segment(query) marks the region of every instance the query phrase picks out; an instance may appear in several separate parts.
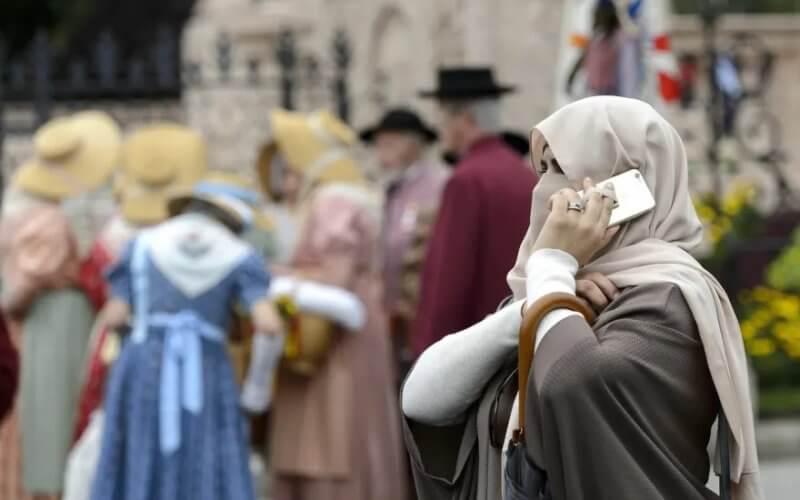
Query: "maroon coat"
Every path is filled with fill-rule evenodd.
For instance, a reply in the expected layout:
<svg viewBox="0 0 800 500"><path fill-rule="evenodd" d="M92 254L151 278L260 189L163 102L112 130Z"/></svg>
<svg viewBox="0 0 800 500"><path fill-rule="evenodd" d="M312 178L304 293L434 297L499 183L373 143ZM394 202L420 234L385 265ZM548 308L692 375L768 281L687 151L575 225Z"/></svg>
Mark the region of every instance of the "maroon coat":
<svg viewBox="0 0 800 500"><path fill-rule="evenodd" d="M1 421L13 405L17 385L18 375L18 358L17 353L12 344L5 320L2 314L0 314L0 419Z"/></svg>
<svg viewBox="0 0 800 500"><path fill-rule="evenodd" d="M442 337L470 326L495 310L500 301L511 293L505 281L507 273L514 265L520 244L528 227L532 192L537 179L531 168L498 137L491 136L478 141L461 159L445 188L437 222L430 240L422 278L422 288L419 307L413 330L413 349L419 354Z"/></svg>

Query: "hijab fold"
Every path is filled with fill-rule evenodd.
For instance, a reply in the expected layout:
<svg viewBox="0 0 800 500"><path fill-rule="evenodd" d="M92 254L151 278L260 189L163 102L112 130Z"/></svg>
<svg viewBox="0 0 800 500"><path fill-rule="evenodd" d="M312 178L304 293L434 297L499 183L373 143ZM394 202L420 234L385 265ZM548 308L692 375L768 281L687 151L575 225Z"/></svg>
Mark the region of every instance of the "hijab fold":
<svg viewBox="0 0 800 500"><path fill-rule="evenodd" d="M539 165L545 145L549 146L565 175L550 172L544 173L534 192L530 227L522 243L516 264L507 277L516 300L525 297L525 266L546 217L549 198L559 189L587 177L601 181L631 169L639 169L657 203L653 210L623 225L609 245L580 271L578 275L593 272L604 274L620 288L653 283L671 283L679 287L696 321L713 382L731 429L731 474L734 482L733 495L736 500L756 500L761 498L752 405L749 390L748 365L738 321L726 292L714 277L688 253L702 242L703 227L693 207L688 184L688 167L683 143L674 128L649 105L641 101L619 97L599 96L581 100L565 106L537 125L532 133L531 150L533 165Z"/></svg>

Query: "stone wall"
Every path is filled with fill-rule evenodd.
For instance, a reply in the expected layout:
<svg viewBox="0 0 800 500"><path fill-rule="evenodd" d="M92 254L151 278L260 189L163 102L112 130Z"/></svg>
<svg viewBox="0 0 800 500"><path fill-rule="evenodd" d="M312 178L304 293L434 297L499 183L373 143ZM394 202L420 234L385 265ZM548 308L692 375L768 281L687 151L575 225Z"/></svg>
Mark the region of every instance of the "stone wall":
<svg viewBox="0 0 800 500"><path fill-rule="evenodd" d="M173 103L166 106L168 113L185 120L208 139L213 167L237 170L251 176L258 150L268 137L268 110L280 105L279 72L274 54L280 31L291 28L296 34L299 51L321 61L323 74L330 75L332 39L338 28L347 31L353 49L350 75L351 123L358 128L374 120L388 106L409 105L421 111L429 121L436 122L435 103L417 98L417 90L434 86L437 66L492 64L499 81L517 86L518 91L503 100L503 120L507 127L525 132L553 109L558 41L562 26L561 2L518 0L491 2L480 0L275 0L256 2L249 0L200 0L184 34L182 59L201 66L204 83L185 87L181 110ZM744 30L757 34L777 55L776 71L766 102L780 120L788 162L786 171L800 184L796 163L800 155L800 142L792 139L800 133L800 94L795 90L800 70L800 16L728 16L719 25L721 45L735 32ZM693 164L703 166L708 136L703 107L699 106L689 110L672 113L670 117L685 138ZM702 54L702 31L697 18L678 16L674 19L673 42L675 51ZM217 82L215 42L223 32L231 38L233 78L227 83ZM297 91L297 106L304 110L333 105L326 82L320 81L315 92ZM26 138L7 137L3 167L8 168L27 155ZM126 125L148 120L151 107L125 103L118 112ZM260 86L242 85L248 59L261 59ZM726 147L731 157L741 157L734 146ZM748 167L759 176L759 165Z"/></svg>
<svg viewBox="0 0 800 500"><path fill-rule="evenodd" d="M503 100L503 122L510 128L525 132L553 109L558 41L562 26L560 2L517 0L487 2L480 0L275 0L256 4L235 0L204 0L188 33L200 26L212 31L238 26L234 19L268 17L260 26L253 19L240 30L236 43L263 51L273 51L278 30L291 27L301 35L301 47L322 61L330 57L330 42L336 30L342 28L349 34L353 49L353 66L350 74L351 122L358 128L375 119L388 106L409 105L421 111L429 121L436 122L435 103L417 98L417 90L433 86L437 66L492 64L499 81L518 86L518 92ZM767 97L768 108L779 112L789 165L800 157L800 143L790 140L800 132L800 95L794 90L799 68L800 16L749 16L733 15L722 18L719 31L722 45L736 31L746 30L758 34L777 55L776 75ZM266 115L270 106L278 105L277 94L256 98L253 90L250 97L226 97L219 102L240 102L234 105L214 104L216 97L196 98L193 92L187 92L187 115L191 123L206 132L225 167L249 170L259 143L268 137ZM707 187L702 171L708 134L702 105L689 110L670 113L670 118L684 135L701 186ZM675 16L673 36L674 51L702 54L702 31L697 17ZM233 125L215 125L230 136L226 139L212 132L208 110L217 106L234 115ZM735 145L726 144L722 147L730 157L741 157ZM744 161L756 177L761 174L759 165ZM312 109L320 102L300 102L300 109ZM203 43L186 43L187 51L198 50ZM700 81L701 94L706 82Z"/></svg>

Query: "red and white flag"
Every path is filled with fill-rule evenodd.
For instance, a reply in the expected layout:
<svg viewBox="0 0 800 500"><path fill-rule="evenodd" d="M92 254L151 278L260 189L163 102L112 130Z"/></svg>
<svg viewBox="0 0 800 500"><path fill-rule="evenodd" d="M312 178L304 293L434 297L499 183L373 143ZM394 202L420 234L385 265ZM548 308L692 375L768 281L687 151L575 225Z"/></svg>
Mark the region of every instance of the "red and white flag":
<svg viewBox="0 0 800 500"><path fill-rule="evenodd" d="M671 50L670 36L671 4L668 0L599 0L567 0L563 14L559 61L557 65L556 103L559 107L569 102L593 94L588 85L586 71L581 69L575 72L575 68L584 53L589 47L593 40L595 11L602 3L608 7L612 2L623 33L617 74L620 82L620 95L639 98L659 107L677 102L680 96L680 73L677 60ZM568 86L569 77L574 71L573 80Z"/></svg>

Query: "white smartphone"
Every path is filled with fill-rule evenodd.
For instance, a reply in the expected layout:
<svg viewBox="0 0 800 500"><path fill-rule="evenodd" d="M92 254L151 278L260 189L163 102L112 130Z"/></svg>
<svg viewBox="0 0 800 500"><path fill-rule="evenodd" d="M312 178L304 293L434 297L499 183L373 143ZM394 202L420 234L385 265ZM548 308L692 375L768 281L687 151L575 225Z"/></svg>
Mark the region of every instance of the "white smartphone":
<svg viewBox="0 0 800 500"><path fill-rule="evenodd" d="M607 184L613 184L617 199L609 223L609 227L613 227L636 218L652 210L655 206L655 201L650 190L641 174L638 170L632 169L602 182L596 183L597 186L603 186ZM579 195L583 196L583 191L578 191Z"/></svg>

